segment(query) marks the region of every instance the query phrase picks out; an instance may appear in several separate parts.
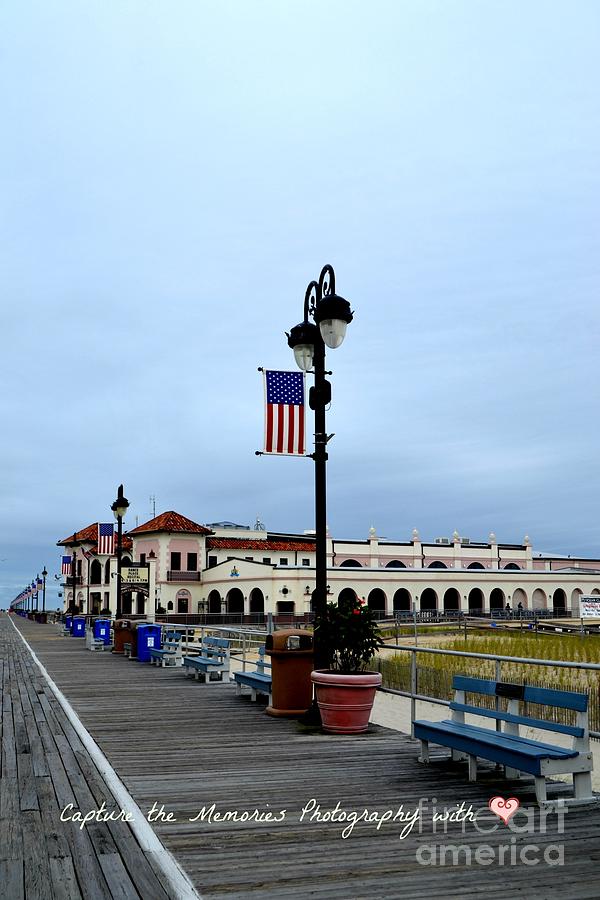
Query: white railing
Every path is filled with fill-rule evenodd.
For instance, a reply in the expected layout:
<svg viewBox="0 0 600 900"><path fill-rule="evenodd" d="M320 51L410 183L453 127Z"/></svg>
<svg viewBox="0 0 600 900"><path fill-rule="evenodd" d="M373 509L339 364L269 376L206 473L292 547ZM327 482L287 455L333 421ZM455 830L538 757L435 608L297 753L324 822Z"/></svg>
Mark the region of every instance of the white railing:
<svg viewBox="0 0 600 900"><path fill-rule="evenodd" d="M164 622L161 627L171 630L183 630L182 645L182 652L186 654L189 643L197 643L189 640L191 631L195 635L200 631L200 642L204 641L206 635L215 635L229 638L240 646L234 648L233 654L241 659L242 671L246 671L246 667L250 662L247 656L264 643L268 632L263 630L235 627L236 626L189 625L169 621L168 625Z"/></svg>

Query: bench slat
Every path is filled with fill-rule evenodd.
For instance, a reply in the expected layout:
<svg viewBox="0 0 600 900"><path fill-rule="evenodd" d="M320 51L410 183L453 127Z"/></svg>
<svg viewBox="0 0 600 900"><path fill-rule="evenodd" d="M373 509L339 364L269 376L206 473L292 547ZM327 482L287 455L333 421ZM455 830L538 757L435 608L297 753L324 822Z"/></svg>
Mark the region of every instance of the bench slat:
<svg viewBox="0 0 600 900"><path fill-rule="evenodd" d="M214 668L223 667L225 663L215 658L203 657L185 657L183 662L184 666L204 668L207 665Z"/></svg>
<svg viewBox="0 0 600 900"><path fill-rule="evenodd" d="M528 702L580 711L586 711L588 707L588 695L575 692L529 686L525 686L523 699ZM468 692L496 696L496 681L457 675L453 679L453 689Z"/></svg>
<svg viewBox="0 0 600 900"><path fill-rule="evenodd" d="M536 719L470 705L451 702L449 708L452 710L480 716L492 718L503 721L555 732L566 734L576 737L584 737L584 728L562 724L540 719Z"/></svg>
<svg viewBox="0 0 600 900"><path fill-rule="evenodd" d="M478 756L533 775L540 775L542 759L571 759L578 755L576 751L570 751L563 748L546 746L514 739L510 740L503 739L504 736L486 729L477 729L471 726L463 726L448 721L438 722L416 721L415 726L415 738L441 744L474 756Z"/></svg>
<svg viewBox="0 0 600 900"><path fill-rule="evenodd" d="M425 725L444 734L451 734L456 733L470 737L482 743L513 750L523 754L540 758L572 758L578 755L577 751L562 747L533 740L519 736L515 736L472 725L453 722L449 720L444 720L440 722L433 722L421 720L414 724Z"/></svg>
<svg viewBox="0 0 600 900"><path fill-rule="evenodd" d="M271 684L272 680L270 676L260 674L256 672L252 673L246 673L238 672L233 674L236 681L247 684L254 683Z"/></svg>

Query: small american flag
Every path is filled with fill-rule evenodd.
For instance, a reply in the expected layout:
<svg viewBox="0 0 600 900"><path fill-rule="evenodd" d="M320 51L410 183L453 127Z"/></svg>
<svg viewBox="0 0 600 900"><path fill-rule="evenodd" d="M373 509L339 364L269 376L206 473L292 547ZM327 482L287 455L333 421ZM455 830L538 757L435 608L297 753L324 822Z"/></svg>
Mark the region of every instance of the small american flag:
<svg viewBox="0 0 600 900"><path fill-rule="evenodd" d="M113 523L105 524L98 523L98 542L97 553L112 555L114 551L114 527Z"/></svg>
<svg viewBox="0 0 600 900"><path fill-rule="evenodd" d="M303 372L273 371L264 371L265 397L265 433L264 452L271 454L296 455L305 455L305 411L304 394L305 376Z"/></svg>
<svg viewBox="0 0 600 900"><path fill-rule="evenodd" d="M62 575L71 575L71 568L72 560L71 556L62 556L61 571Z"/></svg>

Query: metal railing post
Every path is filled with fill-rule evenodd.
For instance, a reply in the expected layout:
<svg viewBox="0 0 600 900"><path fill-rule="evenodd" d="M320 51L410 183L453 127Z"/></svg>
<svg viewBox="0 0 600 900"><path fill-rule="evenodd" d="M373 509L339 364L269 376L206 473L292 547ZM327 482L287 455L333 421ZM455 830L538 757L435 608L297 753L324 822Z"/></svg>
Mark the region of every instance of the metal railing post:
<svg viewBox="0 0 600 900"><path fill-rule="evenodd" d="M496 682L501 682L501 660L497 659L495 663L495 678ZM495 701L495 708L497 712L500 711L500 696L496 694ZM496 719L496 731L501 732L501 721L498 719Z"/></svg>
<svg viewBox="0 0 600 900"><path fill-rule="evenodd" d="M415 650L411 654L411 668L410 672L411 688L411 737L413 740L415 736L414 731L414 722L416 715L416 704L417 682L417 654Z"/></svg>

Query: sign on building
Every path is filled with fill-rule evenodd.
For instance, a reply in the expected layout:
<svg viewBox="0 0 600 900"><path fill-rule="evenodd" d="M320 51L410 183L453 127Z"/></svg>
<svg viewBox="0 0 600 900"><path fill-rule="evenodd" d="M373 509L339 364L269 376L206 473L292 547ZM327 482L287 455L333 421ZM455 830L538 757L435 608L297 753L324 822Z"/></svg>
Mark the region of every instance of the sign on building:
<svg viewBox="0 0 600 900"><path fill-rule="evenodd" d="M579 600L580 608L580 618L600 618L600 595L582 595Z"/></svg>
<svg viewBox="0 0 600 900"><path fill-rule="evenodd" d="M149 571L148 567L123 567L121 571L121 577L122 583L145 583L149 581Z"/></svg>

